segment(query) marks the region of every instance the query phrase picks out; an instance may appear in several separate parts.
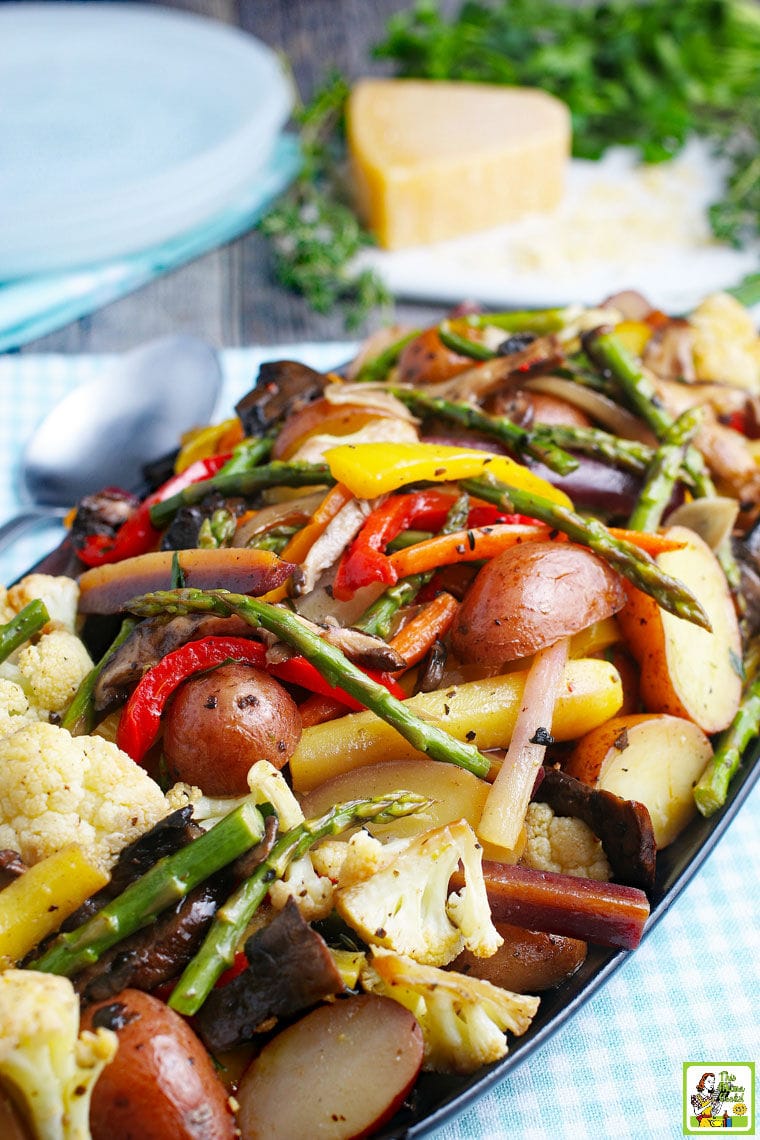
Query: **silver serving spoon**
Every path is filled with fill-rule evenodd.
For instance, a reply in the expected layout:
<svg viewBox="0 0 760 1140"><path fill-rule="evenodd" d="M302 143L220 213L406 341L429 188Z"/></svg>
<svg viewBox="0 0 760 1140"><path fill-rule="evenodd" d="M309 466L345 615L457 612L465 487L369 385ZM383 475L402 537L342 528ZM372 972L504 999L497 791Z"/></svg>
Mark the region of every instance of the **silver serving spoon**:
<svg viewBox="0 0 760 1140"><path fill-rule="evenodd" d="M84 495L110 485L133 489L139 487L143 466L175 448L183 431L209 421L221 386L222 372L216 351L204 342L184 334L155 340L122 355L95 380L77 387L51 410L33 434L22 455L19 476L21 498L30 505L0 527L0 550L5 549L16 535L39 521L62 517Z"/></svg>

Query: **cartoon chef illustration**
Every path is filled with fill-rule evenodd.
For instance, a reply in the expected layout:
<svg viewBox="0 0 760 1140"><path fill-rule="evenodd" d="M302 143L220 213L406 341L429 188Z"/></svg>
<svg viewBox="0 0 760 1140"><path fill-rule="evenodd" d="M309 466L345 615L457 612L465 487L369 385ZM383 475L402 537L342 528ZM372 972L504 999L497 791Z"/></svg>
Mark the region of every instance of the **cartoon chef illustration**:
<svg viewBox="0 0 760 1140"><path fill-rule="evenodd" d="M696 1087L696 1093L691 1096L691 1103L694 1109L700 1128L722 1127L724 1122L719 1113L722 1103L717 1091L715 1074L711 1072L705 1072L701 1077Z"/></svg>

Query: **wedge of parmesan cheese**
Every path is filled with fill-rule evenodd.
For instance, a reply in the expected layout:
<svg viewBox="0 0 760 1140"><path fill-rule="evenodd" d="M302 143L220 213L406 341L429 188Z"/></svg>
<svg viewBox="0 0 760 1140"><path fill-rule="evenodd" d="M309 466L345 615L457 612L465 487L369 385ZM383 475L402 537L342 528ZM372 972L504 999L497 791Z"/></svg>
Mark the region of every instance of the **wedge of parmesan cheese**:
<svg viewBox="0 0 760 1140"><path fill-rule="evenodd" d="M347 136L358 209L381 245L389 250L427 244L507 223L533 212L552 210L562 197L571 136L569 111L563 103L540 90L454 82L381 79L363 79L356 84L347 103Z"/></svg>

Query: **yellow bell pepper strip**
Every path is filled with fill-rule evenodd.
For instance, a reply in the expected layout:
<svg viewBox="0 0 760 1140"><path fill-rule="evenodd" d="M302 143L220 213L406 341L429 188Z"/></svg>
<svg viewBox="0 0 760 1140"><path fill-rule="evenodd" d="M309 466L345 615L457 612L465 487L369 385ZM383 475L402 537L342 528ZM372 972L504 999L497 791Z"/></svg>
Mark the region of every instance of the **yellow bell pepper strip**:
<svg viewBox="0 0 760 1140"><path fill-rule="evenodd" d="M231 661L242 661L260 668L265 667L266 651L262 643L239 637L211 636L186 644L169 653L145 673L133 691L122 713L117 734L117 746L139 764L158 735L162 714L170 697L185 680L197 673Z"/></svg>
<svg viewBox="0 0 760 1140"><path fill-rule="evenodd" d="M325 459L334 478L343 483L359 498L369 499L395 491L402 487L421 482L447 482L489 475L500 482L537 495L564 507L571 507L572 503L566 494L509 457L481 450L419 442L341 444L325 453Z"/></svg>
<svg viewBox="0 0 760 1140"><path fill-rule="evenodd" d="M234 447L242 441L243 431L239 418L235 417L216 424L210 425L192 431L183 436L182 445L175 461L174 468L175 474L179 474L199 459L205 459L218 454L231 453Z"/></svg>

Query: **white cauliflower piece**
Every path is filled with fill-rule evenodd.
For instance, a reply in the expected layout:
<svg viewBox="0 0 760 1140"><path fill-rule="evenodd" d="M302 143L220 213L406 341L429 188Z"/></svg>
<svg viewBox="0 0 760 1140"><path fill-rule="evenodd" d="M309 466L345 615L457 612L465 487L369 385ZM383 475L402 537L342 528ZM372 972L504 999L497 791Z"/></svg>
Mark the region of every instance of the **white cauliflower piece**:
<svg viewBox="0 0 760 1140"><path fill-rule="evenodd" d="M398 839L382 842L364 829L360 829L347 839L325 839L311 851L312 861L316 870L322 875L326 876L340 888L345 888L368 878L387 865L408 843L408 839Z"/></svg>
<svg viewBox="0 0 760 1140"><path fill-rule="evenodd" d="M41 721L23 727L0 742L0 847L15 848L30 865L70 843L77 843L96 865L108 871L121 849L167 814L167 803L158 785L129 757L110 742L95 736L72 737L66 730Z"/></svg>
<svg viewBox="0 0 760 1140"><path fill-rule="evenodd" d="M418 963L406 957L375 947L371 966L363 972L361 978L364 988L384 995L400 1003L413 1013L422 1028L424 1044L424 1069L465 1074L503 1057L508 1051L506 1032L520 1036L527 1030L539 1006L539 998L514 993L478 978Z"/></svg>
<svg viewBox="0 0 760 1140"><path fill-rule="evenodd" d="M334 889L331 880L318 874L314 867L309 852L290 863L283 877L272 882L269 891L269 897L272 904L277 910L281 910L292 896L304 919L309 922L318 921L327 917L333 909L333 895Z"/></svg>
<svg viewBox="0 0 760 1140"><path fill-rule="evenodd" d="M45 603L50 619L43 628L43 634L55 629L62 629L74 633L76 629L79 587L76 581L67 577L34 573L27 576L7 591L6 601L11 610L10 617L17 613L32 600L39 599Z"/></svg>
<svg viewBox="0 0 760 1140"><path fill-rule="evenodd" d="M693 332L693 355L697 380L721 382L756 393L760 391L760 342L751 313L737 300L728 293L716 293L705 298L689 317Z"/></svg>
<svg viewBox="0 0 760 1140"><path fill-rule="evenodd" d="M39 717L37 710L31 707L24 691L21 685L9 679L0 677L0 740L15 733L20 728L37 721Z"/></svg>
<svg viewBox="0 0 760 1140"><path fill-rule="evenodd" d="M8 599L8 591L4 586L0 586L0 625L5 624L11 620L15 616L16 612Z"/></svg>
<svg viewBox="0 0 760 1140"><path fill-rule="evenodd" d="M27 644L20 652L17 663L22 683L30 694L33 702L37 708L60 713L67 708L82 681L93 667L93 662L83 642L74 634L64 629L55 629L49 633L44 634L33 644Z"/></svg>
<svg viewBox="0 0 760 1140"><path fill-rule="evenodd" d="M482 957L495 953L502 940L492 923L482 870L482 851L470 826L464 819L426 831L415 837L383 868L368 878L335 892L335 902L337 911L367 942L377 944L430 965L444 965L451 961L465 948ZM461 862L464 868L465 886L460 894L450 893L449 881Z"/></svg>
<svg viewBox="0 0 760 1140"><path fill-rule="evenodd" d="M270 803L278 815L280 833L287 831L303 822L304 816L299 803L280 771L268 761L262 760L255 763L247 772L247 782L257 804Z"/></svg>
<svg viewBox="0 0 760 1140"><path fill-rule="evenodd" d="M290 863L284 875L272 883L269 889L269 897L272 904L278 910L283 908L291 896L306 921L316 921L329 915L333 907L333 884L329 878L321 876L315 869L309 851ZM270 803L277 813L282 834L303 822L304 816L300 806L282 774L271 763L262 760L253 765L247 775L248 784L258 804Z"/></svg>
<svg viewBox="0 0 760 1140"><path fill-rule="evenodd" d="M555 872L609 882L612 876L611 868L599 839L584 821L573 817L557 816L548 804L532 802L529 806L525 820L526 844L520 861L532 869Z"/></svg>
<svg viewBox="0 0 760 1140"><path fill-rule="evenodd" d="M68 978L30 971L10 969L0 975L0 1081L12 1089L25 1107L35 1136L51 1140L90 1140L89 1111L92 1090L104 1067L113 1059L118 1047L118 1036L108 1028L80 1032L79 1000Z"/></svg>

